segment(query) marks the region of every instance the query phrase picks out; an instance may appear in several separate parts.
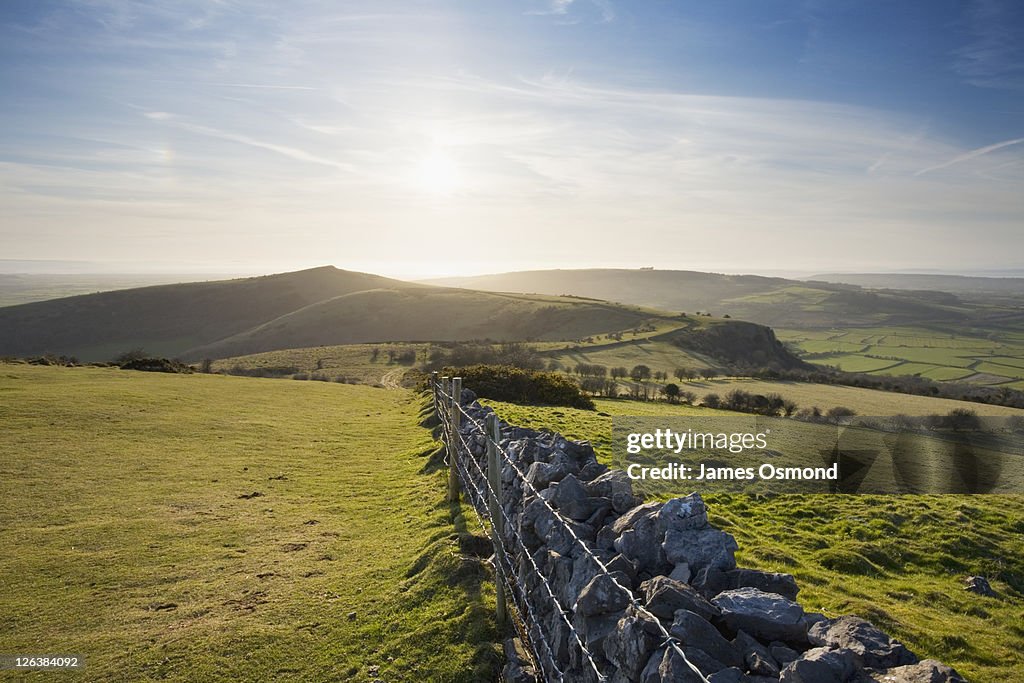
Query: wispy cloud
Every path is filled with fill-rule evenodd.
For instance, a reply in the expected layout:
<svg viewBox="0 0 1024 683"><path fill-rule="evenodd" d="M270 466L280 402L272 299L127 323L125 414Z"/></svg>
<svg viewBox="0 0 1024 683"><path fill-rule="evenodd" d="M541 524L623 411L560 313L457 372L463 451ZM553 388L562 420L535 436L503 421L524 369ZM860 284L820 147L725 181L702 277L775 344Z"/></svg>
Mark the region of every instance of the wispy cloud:
<svg viewBox="0 0 1024 683"><path fill-rule="evenodd" d="M968 151L944 162L924 168L914 173L915 176L920 176L938 170L994 152L998 150L1024 143L1024 138L1018 138L1000 142Z"/></svg>

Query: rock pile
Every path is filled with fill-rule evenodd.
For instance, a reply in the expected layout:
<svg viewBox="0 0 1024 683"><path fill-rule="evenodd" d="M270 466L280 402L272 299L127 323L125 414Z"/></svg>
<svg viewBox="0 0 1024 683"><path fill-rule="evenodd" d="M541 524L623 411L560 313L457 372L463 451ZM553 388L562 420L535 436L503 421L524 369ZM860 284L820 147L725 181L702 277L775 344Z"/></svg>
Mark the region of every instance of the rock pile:
<svg viewBox="0 0 1024 683"><path fill-rule="evenodd" d="M509 458L501 457L502 506L506 522L503 544L537 623L528 624L532 647L542 661L538 672L515 639L506 643L506 680L518 683L543 679L554 663L569 681L597 681L596 669L611 683L701 682L702 678L713 683L869 683L963 682L952 668L930 660L920 661L903 646L867 622L850 615L834 619L806 612L796 600L798 588L792 576L737 567L733 556L738 547L733 536L709 525L705 504L697 493L665 502L644 503L634 495L627 474L598 463L591 445L554 434L502 424L500 446ZM462 420L461 434L482 471L485 467L486 440L482 428L491 409L479 405L468 389L461 398L470 420ZM563 617L547 592L549 588L566 611ZM533 569L534 564L546 576L547 588ZM609 573L602 571L593 557L604 563Z"/></svg>

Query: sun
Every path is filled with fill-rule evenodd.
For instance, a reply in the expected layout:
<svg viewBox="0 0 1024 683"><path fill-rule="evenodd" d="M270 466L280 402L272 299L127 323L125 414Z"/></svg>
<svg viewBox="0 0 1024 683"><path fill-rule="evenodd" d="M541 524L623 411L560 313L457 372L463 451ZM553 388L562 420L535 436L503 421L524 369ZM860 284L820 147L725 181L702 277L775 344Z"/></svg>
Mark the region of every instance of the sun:
<svg viewBox="0 0 1024 683"><path fill-rule="evenodd" d="M433 195L450 195L460 187L462 181L460 171L455 161L445 153L436 151L421 159L415 169L415 185L423 192Z"/></svg>

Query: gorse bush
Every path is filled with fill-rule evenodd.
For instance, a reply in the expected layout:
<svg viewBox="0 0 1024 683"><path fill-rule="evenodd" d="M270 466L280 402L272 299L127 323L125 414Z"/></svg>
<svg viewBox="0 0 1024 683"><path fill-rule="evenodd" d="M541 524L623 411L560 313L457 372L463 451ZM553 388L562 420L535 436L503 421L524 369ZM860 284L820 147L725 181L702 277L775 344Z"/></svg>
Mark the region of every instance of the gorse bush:
<svg viewBox="0 0 1024 683"><path fill-rule="evenodd" d="M579 385L566 375L550 372L528 370L507 365L490 365L478 364L460 368L445 368L443 375L462 377L463 386L471 390L481 397L517 403L536 403L592 410L596 409L594 402L582 393Z"/></svg>

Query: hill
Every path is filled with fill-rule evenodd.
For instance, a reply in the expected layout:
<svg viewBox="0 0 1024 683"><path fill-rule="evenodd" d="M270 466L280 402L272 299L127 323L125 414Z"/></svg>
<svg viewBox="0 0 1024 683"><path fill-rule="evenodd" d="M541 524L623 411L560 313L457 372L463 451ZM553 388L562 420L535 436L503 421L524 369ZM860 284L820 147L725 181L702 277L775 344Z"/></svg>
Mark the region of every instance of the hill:
<svg viewBox="0 0 1024 683"><path fill-rule="evenodd" d="M969 294L974 293L1009 294L1024 295L1024 277L988 277L935 274L895 273L828 273L812 276L811 280L848 284L877 289L910 290L927 290Z"/></svg>
<svg viewBox="0 0 1024 683"><path fill-rule="evenodd" d="M573 339L635 327L652 317L652 312L608 303L567 298L512 295L433 287L376 289L341 296L309 306L213 344L190 350L188 356L218 358L281 349L385 341L457 341L488 339L496 341Z"/></svg>
<svg viewBox="0 0 1024 683"><path fill-rule="evenodd" d="M152 353L171 356L183 354L187 349L225 338L314 303L352 292L391 286L415 288L420 286L374 275L324 267L297 272L231 280L154 286L77 296L0 308L0 355L21 355L50 353L74 355L86 360L105 360L128 348L141 347Z"/></svg>
<svg viewBox="0 0 1024 683"><path fill-rule="evenodd" d="M585 296L675 311L709 311L776 327L824 327L838 325L908 324L935 321L965 320L972 310L952 294L931 292L898 292L866 290L854 285L820 282L806 282L776 277L665 270L584 269L532 271L432 280L431 283L490 291L508 291Z"/></svg>

